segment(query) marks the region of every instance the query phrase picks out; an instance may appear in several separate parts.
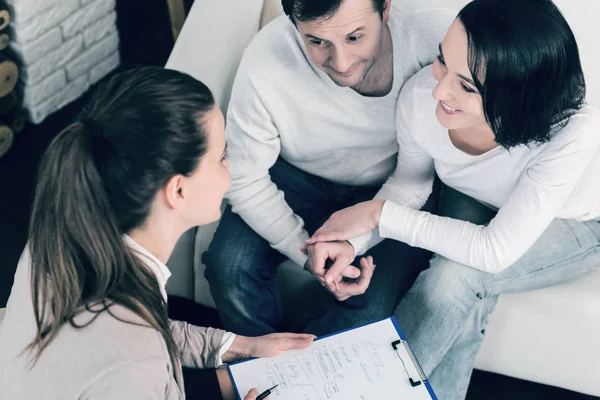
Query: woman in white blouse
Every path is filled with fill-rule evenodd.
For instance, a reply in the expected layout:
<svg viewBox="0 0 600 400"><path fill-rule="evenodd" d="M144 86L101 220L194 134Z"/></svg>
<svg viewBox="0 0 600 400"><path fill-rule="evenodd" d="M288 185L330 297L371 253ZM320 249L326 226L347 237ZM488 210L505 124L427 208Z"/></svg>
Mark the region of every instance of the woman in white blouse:
<svg viewBox="0 0 600 400"><path fill-rule="evenodd" d="M307 243L327 246L328 241L349 240L359 255L383 238L391 238L434 252L429 269L422 272L395 312L439 398L446 400L464 399L476 355L483 338L484 329L500 293L531 290L575 279L600 266L600 111L585 104L585 85L575 37L559 10L548 0L474 0L461 11L440 46L439 60L413 77L403 88L397 107L398 167L374 200L335 213ZM439 216L419 211L431 193L435 171L444 185L441 202L454 210ZM323 281L333 292L342 288L339 270L348 264L338 263L323 275Z"/></svg>
<svg viewBox="0 0 600 400"><path fill-rule="evenodd" d="M168 319L165 286L170 273L165 265L180 235L192 227L214 221L220 217L220 207L230 179L225 151L224 120L209 88L186 74L149 66L117 74L99 89L81 120L72 124L56 137L47 150L41 164L32 213L28 244L19 261L4 320L0 326L0 391L5 399L133 399L236 398L226 369L214 370L224 363L251 357L272 356L291 348L304 348L312 342L313 335L276 334L253 338L239 336L217 329L199 327ZM253 389L244 400L256 399L257 391Z"/></svg>

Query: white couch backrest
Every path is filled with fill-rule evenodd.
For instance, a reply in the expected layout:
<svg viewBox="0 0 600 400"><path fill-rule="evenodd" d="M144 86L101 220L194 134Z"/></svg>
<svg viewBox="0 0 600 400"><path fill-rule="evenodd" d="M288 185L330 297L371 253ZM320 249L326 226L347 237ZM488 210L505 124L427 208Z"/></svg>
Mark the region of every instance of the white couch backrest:
<svg viewBox="0 0 600 400"><path fill-rule="evenodd" d="M283 9L281 4L281 0L264 0L263 13L261 21L261 28L275 18L282 14L283 14Z"/></svg>
<svg viewBox="0 0 600 400"><path fill-rule="evenodd" d="M195 1L188 15L165 67L185 72L206 84L212 91L221 109L226 110L235 74L243 52L259 29L263 8L263 0L220 0L216 1Z"/></svg>
<svg viewBox="0 0 600 400"><path fill-rule="evenodd" d="M282 13L281 0L220 0L218 1L198 1L194 3L169 59L165 67L183 71L206 83L213 92L222 110L226 110L236 70L244 50L260 28ZM588 102L600 108L600 53L596 42L600 34L600 22L593 20L591 16L600 16L600 0L554 0L562 11L573 30L578 41L588 90ZM392 0L395 7L401 7L407 10L429 6L452 9L458 12L469 0Z"/></svg>

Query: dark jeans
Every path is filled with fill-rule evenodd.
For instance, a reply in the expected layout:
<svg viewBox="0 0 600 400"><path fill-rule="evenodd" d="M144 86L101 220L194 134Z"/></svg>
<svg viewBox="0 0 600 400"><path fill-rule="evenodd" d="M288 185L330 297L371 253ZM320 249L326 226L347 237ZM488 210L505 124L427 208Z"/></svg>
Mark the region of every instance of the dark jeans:
<svg viewBox="0 0 600 400"><path fill-rule="evenodd" d="M200 399L221 400L222 396L215 369L200 369L183 367L183 374L185 394L187 399Z"/></svg>
<svg viewBox="0 0 600 400"><path fill-rule="evenodd" d="M227 207L208 250L203 256L203 261L206 266L205 274L222 321L226 329L246 336L258 336L283 330L281 301L276 279L277 267L285 258ZM320 335L354 326L390 316L402 295L408 290L418 275L427 265L428 253L393 240L385 240L368 253L373 256L377 266L369 288L365 294L367 300L366 306L356 309L345 307L343 303L333 302L324 312L307 326L304 331ZM271 179L284 193L285 199L294 212L304 220L307 231L312 234L333 212L372 198L380 187L350 186L337 184L301 171L280 158L270 170Z"/></svg>

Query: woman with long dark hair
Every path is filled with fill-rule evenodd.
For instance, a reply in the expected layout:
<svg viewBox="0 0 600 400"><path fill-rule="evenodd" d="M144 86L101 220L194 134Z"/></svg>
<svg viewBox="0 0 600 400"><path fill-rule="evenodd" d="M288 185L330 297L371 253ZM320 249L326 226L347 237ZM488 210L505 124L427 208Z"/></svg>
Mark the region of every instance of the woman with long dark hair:
<svg viewBox="0 0 600 400"><path fill-rule="evenodd" d="M200 82L180 72L149 67L120 73L99 88L82 118L61 132L49 146L41 163L30 224L29 241L20 259L4 319L0 327L0 386L3 398L18 399L182 399L190 386L184 383L182 367L213 368L203 375L194 374L194 380L202 379L201 398L235 398L226 370L213 370L223 363L255 356L271 356L288 349L305 347L313 340L311 335L276 334L252 339L215 329L198 327L168 319L165 286L170 273L165 264L181 234L192 227L219 219L221 203L230 181L225 151L224 120L208 88ZM257 394L253 390L245 399L254 399Z"/></svg>
<svg viewBox="0 0 600 400"><path fill-rule="evenodd" d="M489 316L493 311L499 294L538 289L572 280L600 267L600 111L585 103L585 84L575 37L563 16L551 0L475 0L463 8L440 45L438 61L409 80L403 88L397 107L398 167L374 200L335 213L308 243L350 239L359 254L382 237L391 238L434 252L429 269L423 271L395 312L417 356L441 400L463 399ZM432 191L435 171L443 183L441 216L418 211ZM334 291L340 270L330 270L324 278Z"/></svg>

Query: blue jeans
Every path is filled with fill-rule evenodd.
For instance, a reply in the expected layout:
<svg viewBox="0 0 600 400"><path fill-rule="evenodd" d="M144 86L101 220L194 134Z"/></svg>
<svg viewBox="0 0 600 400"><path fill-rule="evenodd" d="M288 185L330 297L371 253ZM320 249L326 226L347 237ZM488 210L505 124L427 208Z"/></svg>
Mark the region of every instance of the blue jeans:
<svg viewBox="0 0 600 400"><path fill-rule="evenodd" d="M475 359L484 338L486 324L495 307L499 295L503 293L530 291L562 283L579 278L600 265L600 221L595 220L584 222L556 219L528 251L510 267L497 274L489 274L436 255L431 259L429 268L421 273L413 286L401 301L395 313L417 357L438 397L443 400L457 400L465 398ZM444 186L442 198L442 214L480 224L488 223L494 213L472 199ZM449 204L454 209L444 211L444 206Z"/></svg>
<svg viewBox="0 0 600 400"><path fill-rule="evenodd" d="M227 207L208 250L203 254L203 261L206 266L206 276L221 319L226 329L246 336L256 336L286 330L282 323L282 309L280 295L276 280L276 269L285 258ZM377 265L370 287L364 295L367 301L365 307L352 309L339 302L334 302L319 316L300 330L321 335L391 315L399 300L426 266L429 255L424 251L393 240L385 240L370 251ZM286 202L304 221L307 232L312 233L335 211L372 198L380 188L339 185L301 171L280 158L270 170L271 179L284 193Z"/></svg>

